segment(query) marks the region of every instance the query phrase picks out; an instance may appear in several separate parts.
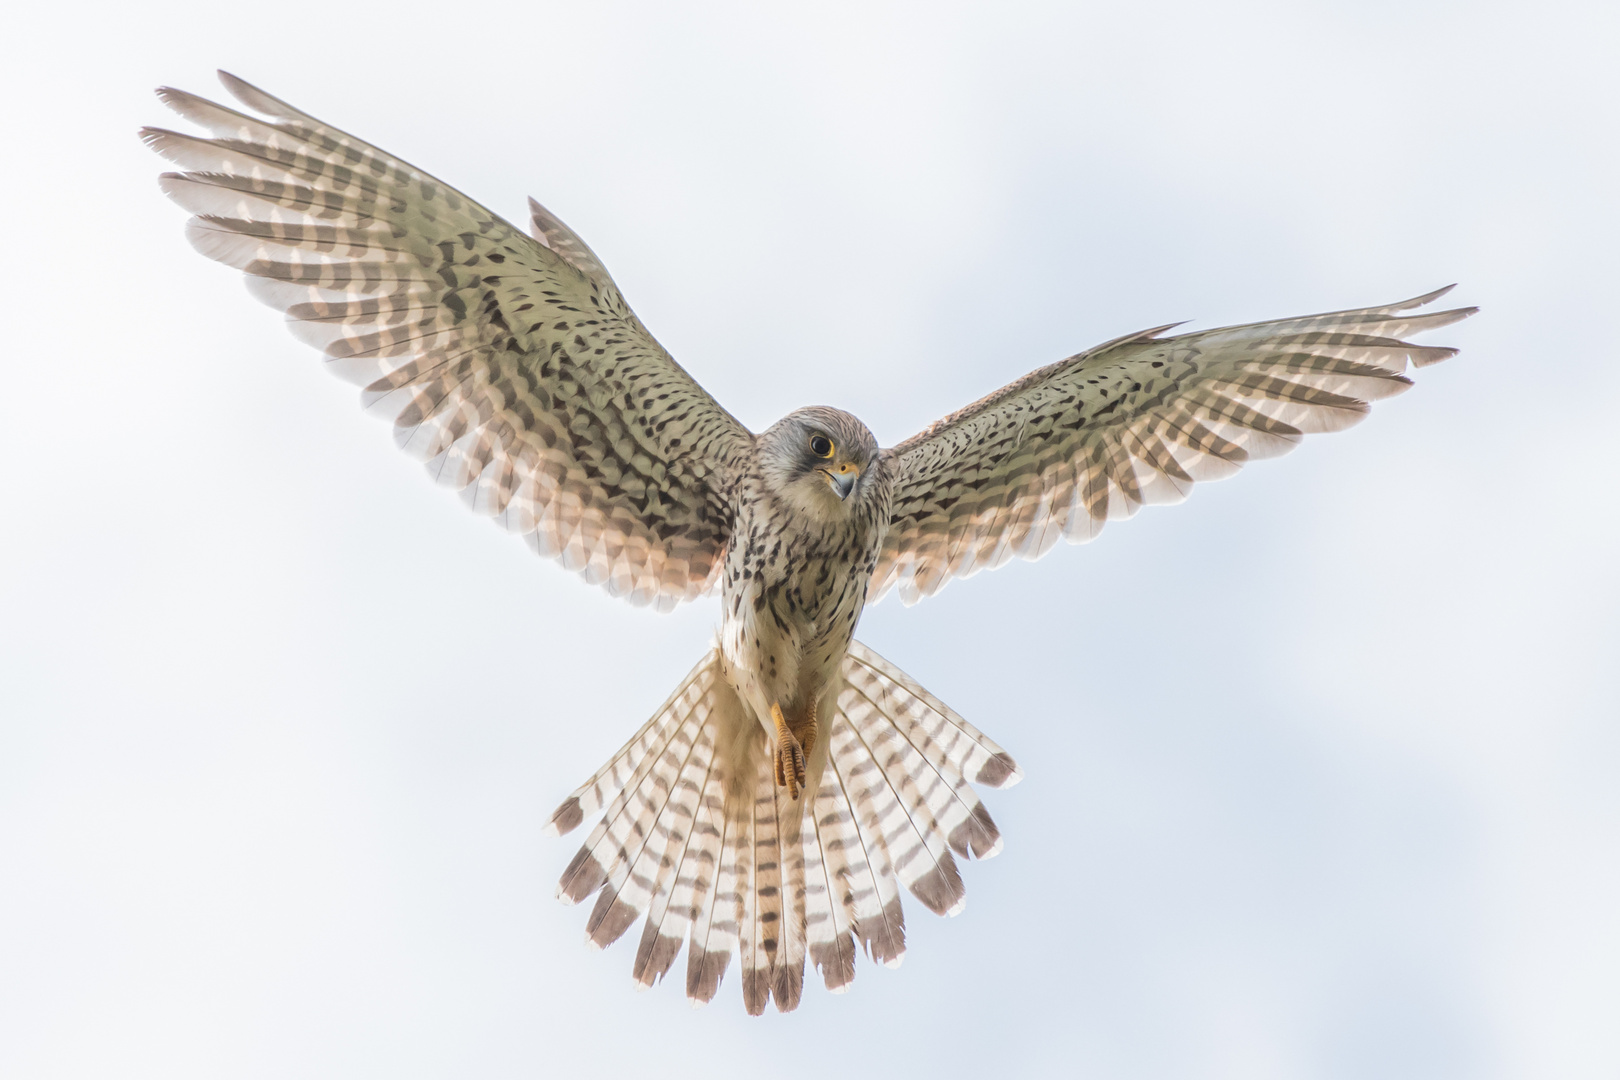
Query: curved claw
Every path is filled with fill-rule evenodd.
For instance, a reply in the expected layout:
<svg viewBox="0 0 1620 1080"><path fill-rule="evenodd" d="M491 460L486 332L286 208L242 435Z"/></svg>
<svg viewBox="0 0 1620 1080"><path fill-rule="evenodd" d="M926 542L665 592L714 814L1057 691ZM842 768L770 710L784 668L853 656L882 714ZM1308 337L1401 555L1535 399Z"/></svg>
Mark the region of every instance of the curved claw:
<svg viewBox="0 0 1620 1080"><path fill-rule="evenodd" d="M776 756L775 768L777 786L787 786L791 798L797 800L805 782L806 776L803 751L796 742L790 741L779 746Z"/></svg>
<svg viewBox="0 0 1620 1080"><path fill-rule="evenodd" d="M791 798L797 800L806 782L806 751L791 731L778 704L772 703L771 716L775 727L777 744L774 765L776 785L788 787ZM814 738L813 729L810 738Z"/></svg>

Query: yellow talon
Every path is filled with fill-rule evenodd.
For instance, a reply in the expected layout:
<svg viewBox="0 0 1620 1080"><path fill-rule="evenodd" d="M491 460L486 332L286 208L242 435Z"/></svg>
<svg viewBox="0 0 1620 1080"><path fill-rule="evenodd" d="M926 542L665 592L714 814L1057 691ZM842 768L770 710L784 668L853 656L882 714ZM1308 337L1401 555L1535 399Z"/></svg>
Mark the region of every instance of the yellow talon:
<svg viewBox="0 0 1620 1080"><path fill-rule="evenodd" d="M817 742L818 730L815 704L813 700L807 712L807 723L800 733L798 738L804 758L807 764Z"/></svg>
<svg viewBox="0 0 1620 1080"><path fill-rule="evenodd" d="M771 715L775 728L777 744L775 759L775 780L777 785L787 787L793 800L797 800L806 780L806 760L807 752L793 734L782 713L779 704L773 703L771 707ZM810 734L813 746L814 724L812 719Z"/></svg>

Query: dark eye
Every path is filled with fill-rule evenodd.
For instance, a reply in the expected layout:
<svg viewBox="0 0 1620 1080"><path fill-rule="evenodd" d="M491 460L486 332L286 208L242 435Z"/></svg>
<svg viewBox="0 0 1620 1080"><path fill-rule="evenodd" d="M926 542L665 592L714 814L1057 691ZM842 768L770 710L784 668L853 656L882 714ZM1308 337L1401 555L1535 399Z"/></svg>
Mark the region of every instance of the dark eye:
<svg viewBox="0 0 1620 1080"><path fill-rule="evenodd" d="M818 434L811 437L809 445L813 453L821 458L830 458L834 452L833 442L823 435Z"/></svg>

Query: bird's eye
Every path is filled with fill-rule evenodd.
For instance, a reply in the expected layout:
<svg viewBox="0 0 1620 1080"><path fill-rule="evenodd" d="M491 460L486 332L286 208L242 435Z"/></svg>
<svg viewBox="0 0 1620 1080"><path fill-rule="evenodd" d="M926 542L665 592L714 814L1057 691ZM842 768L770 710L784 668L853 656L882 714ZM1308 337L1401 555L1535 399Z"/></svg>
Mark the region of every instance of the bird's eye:
<svg viewBox="0 0 1620 1080"><path fill-rule="evenodd" d="M817 434L812 437L809 444L813 453L821 458L830 458L834 452L833 442L823 435Z"/></svg>

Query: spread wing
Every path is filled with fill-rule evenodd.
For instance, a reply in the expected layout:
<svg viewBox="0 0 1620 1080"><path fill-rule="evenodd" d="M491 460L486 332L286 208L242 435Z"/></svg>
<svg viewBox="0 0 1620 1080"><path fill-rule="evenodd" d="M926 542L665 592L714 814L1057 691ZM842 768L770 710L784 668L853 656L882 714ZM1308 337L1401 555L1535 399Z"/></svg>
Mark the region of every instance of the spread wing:
<svg viewBox="0 0 1620 1080"><path fill-rule="evenodd" d="M1478 309L1412 313L1449 291L1449 287L1402 303L1163 337L1167 326L1122 338L1031 373L888 451L896 471L893 518L868 594L871 603L895 585L907 605L936 592L950 579L1001 565L1013 556L1037 559L1062 537L1076 543L1092 539L1109 518L1130 517L1141 505L1183 500L1194 483L1228 476L1248 460L1287 452L1304 434L1342 429L1362 419L1372 402L1407 389L1406 364L1423 366L1455 355L1455 349L1408 344L1400 338L1457 321Z"/></svg>
<svg viewBox="0 0 1620 1080"><path fill-rule="evenodd" d="M671 359L639 322L594 254L573 232L532 200L534 239L435 178L222 72L229 92L268 119L257 119L178 90L161 89L160 99L213 135L207 138L148 128L145 142L187 171L162 175L164 192L192 213L187 236L202 253L246 272L255 295L286 312L293 334L322 350L335 373L362 386L364 406L393 420L397 442L477 511L494 517L536 549L633 602L666 608L705 591L720 563L731 525L723 488L752 442L752 436Z"/></svg>

